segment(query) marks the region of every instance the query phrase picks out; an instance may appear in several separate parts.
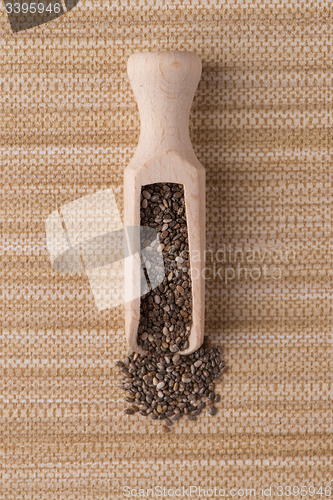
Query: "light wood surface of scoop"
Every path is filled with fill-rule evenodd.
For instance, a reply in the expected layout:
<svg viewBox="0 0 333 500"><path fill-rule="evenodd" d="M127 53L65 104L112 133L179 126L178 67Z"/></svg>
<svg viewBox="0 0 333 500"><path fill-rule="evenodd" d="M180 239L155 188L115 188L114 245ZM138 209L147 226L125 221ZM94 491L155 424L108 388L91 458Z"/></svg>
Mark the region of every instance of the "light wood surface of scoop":
<svg viewBox="0 0 333 500"><path fill-rule="evenodd" d="M192 287L192 321L188 348L178 354L189 354L199 348L203 341L204 329L205 286L204 280L205 224L205 171L195 155L189 136L189 115L192 102L201 74L201 59L193 52L177 51L135 53L129 57L127 68L128 74L139 108L141 123L139 142L134 155L124 172L125 227L140 226L140 203L141 187L148 184L161 183L176 183L184 185L184 193L187 223ZM140 353L145 353L137 343L137 334L140 316L140 296L125 303L125 334L131 349ZM138 252L129 259L125 266L125 292L127 299L134 296L133 291L138 285L140 278L140 257Z"/></svg>

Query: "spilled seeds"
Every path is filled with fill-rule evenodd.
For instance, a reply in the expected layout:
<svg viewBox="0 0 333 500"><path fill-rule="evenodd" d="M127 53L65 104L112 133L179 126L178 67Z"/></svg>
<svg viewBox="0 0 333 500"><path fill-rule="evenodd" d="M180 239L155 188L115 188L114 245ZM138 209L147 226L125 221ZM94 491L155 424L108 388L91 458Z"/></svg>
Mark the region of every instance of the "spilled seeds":
<svg viewBox="0 0 333 500"><path fill-rule="evenodd" d="M216 404L221 400L220 395L215 393L215 382L220 379L227 368L225 361L221 359L222 347L210 347L206 336L203 345L196 351L190 355L182 356L171 352L161 355L148 350L145 356L132 351L123 361L118 361L117 365L123 374L121 387L129 393L126 400L130 405L125 409L125 413L132 414L137 412L146 417L163 420L164 425L170 426L173 422L178 420L183 416L190 420L196 420L199 414L207 407L209 416L214 416L217 412Z"/></svg>

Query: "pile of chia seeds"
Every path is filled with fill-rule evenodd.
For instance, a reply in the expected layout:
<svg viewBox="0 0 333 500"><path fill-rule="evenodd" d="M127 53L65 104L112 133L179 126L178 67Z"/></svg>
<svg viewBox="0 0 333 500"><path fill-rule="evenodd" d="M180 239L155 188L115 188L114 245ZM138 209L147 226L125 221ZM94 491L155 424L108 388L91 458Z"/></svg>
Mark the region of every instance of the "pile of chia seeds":
<svg viewBox="0 0 333 500"><path fill-rule="evenodd" d="M196 351L189 355L183 356L178 354L168 353L161 356L148 350L146 355L131 352L122 362L118 360L117 365L123 374L122 388L129 393L125 400L131 405L124 412L130 415L139 412L142 416L163 420L165 425L164 431L168 431L168 427L175 421L180 419L184 414L188 420L196 420L198 415L207 407L209 415L213 416L218 412L215 403L220 402L220 395L215 393L215 381L221 379L222 375L227 369L225 362L221 359L222 347L211 347L207 345L208 340L205 336L203 345Z"/></svg>

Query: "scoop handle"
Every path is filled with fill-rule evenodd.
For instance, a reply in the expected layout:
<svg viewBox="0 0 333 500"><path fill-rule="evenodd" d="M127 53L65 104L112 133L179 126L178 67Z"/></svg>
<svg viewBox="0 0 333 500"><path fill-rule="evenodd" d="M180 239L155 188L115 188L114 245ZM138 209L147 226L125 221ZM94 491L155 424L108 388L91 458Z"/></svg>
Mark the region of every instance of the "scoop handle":
<svg viewBox="0 0 333 500"><path fill-rule="evenodd" d="M176 149L192 156L193 151L189 135L189 116L192 103L201 75L201 59L195 52L181 51L162 51L158 52L142 52L133 54L128 58L127 69L129 78L139 109L141 125L138 149L144 149L148 146L156 152L156 148L167 150Z"/></svg>

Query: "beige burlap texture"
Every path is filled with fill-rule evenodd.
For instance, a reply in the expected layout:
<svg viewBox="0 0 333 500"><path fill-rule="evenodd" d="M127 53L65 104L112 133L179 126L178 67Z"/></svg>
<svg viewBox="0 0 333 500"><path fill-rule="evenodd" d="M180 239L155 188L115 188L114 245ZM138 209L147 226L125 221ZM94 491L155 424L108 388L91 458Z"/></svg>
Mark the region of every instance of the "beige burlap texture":
<svg viewBox="0 0 333 500"><path fill-rule="evenodd" d="M82 0L71 12L47 24L13 35L5 11L1 9L1 271L1 411L0 499L13 500L125 499L125 486L137 491L157 486L169 488L168 499L177 488L225 489L225 498L241 498L244 489L255 488L252 498L263 498L261 488L272 488L272 498L289 498L288 489L278 490L278 486L323 488L324 495L317 493L312 498L323 498L332 478L332 258L332 205L333 201L332 130L332 9L330 1L221 0L211 1L126 1L102 2ZM222 344L230 370L216 387L222 398L215 418L203 413L195 423L184 419L174 424L170 435L161 433L161 423L136 415L124 415L125 402L116 361L128 353L124 332L124 306L98 311L86 274L66 275L52 269L46 244L45 219L60 206L112 186L123 217L123 172L134 152L139 136L139 114L126 72L127 59L134 51L193 50L202 58L203 71L190 115L190 135L196 155L206 170L207 244L206 316L205 331L213 345ZM190 498L202 498L197 491Z"/></svg>

